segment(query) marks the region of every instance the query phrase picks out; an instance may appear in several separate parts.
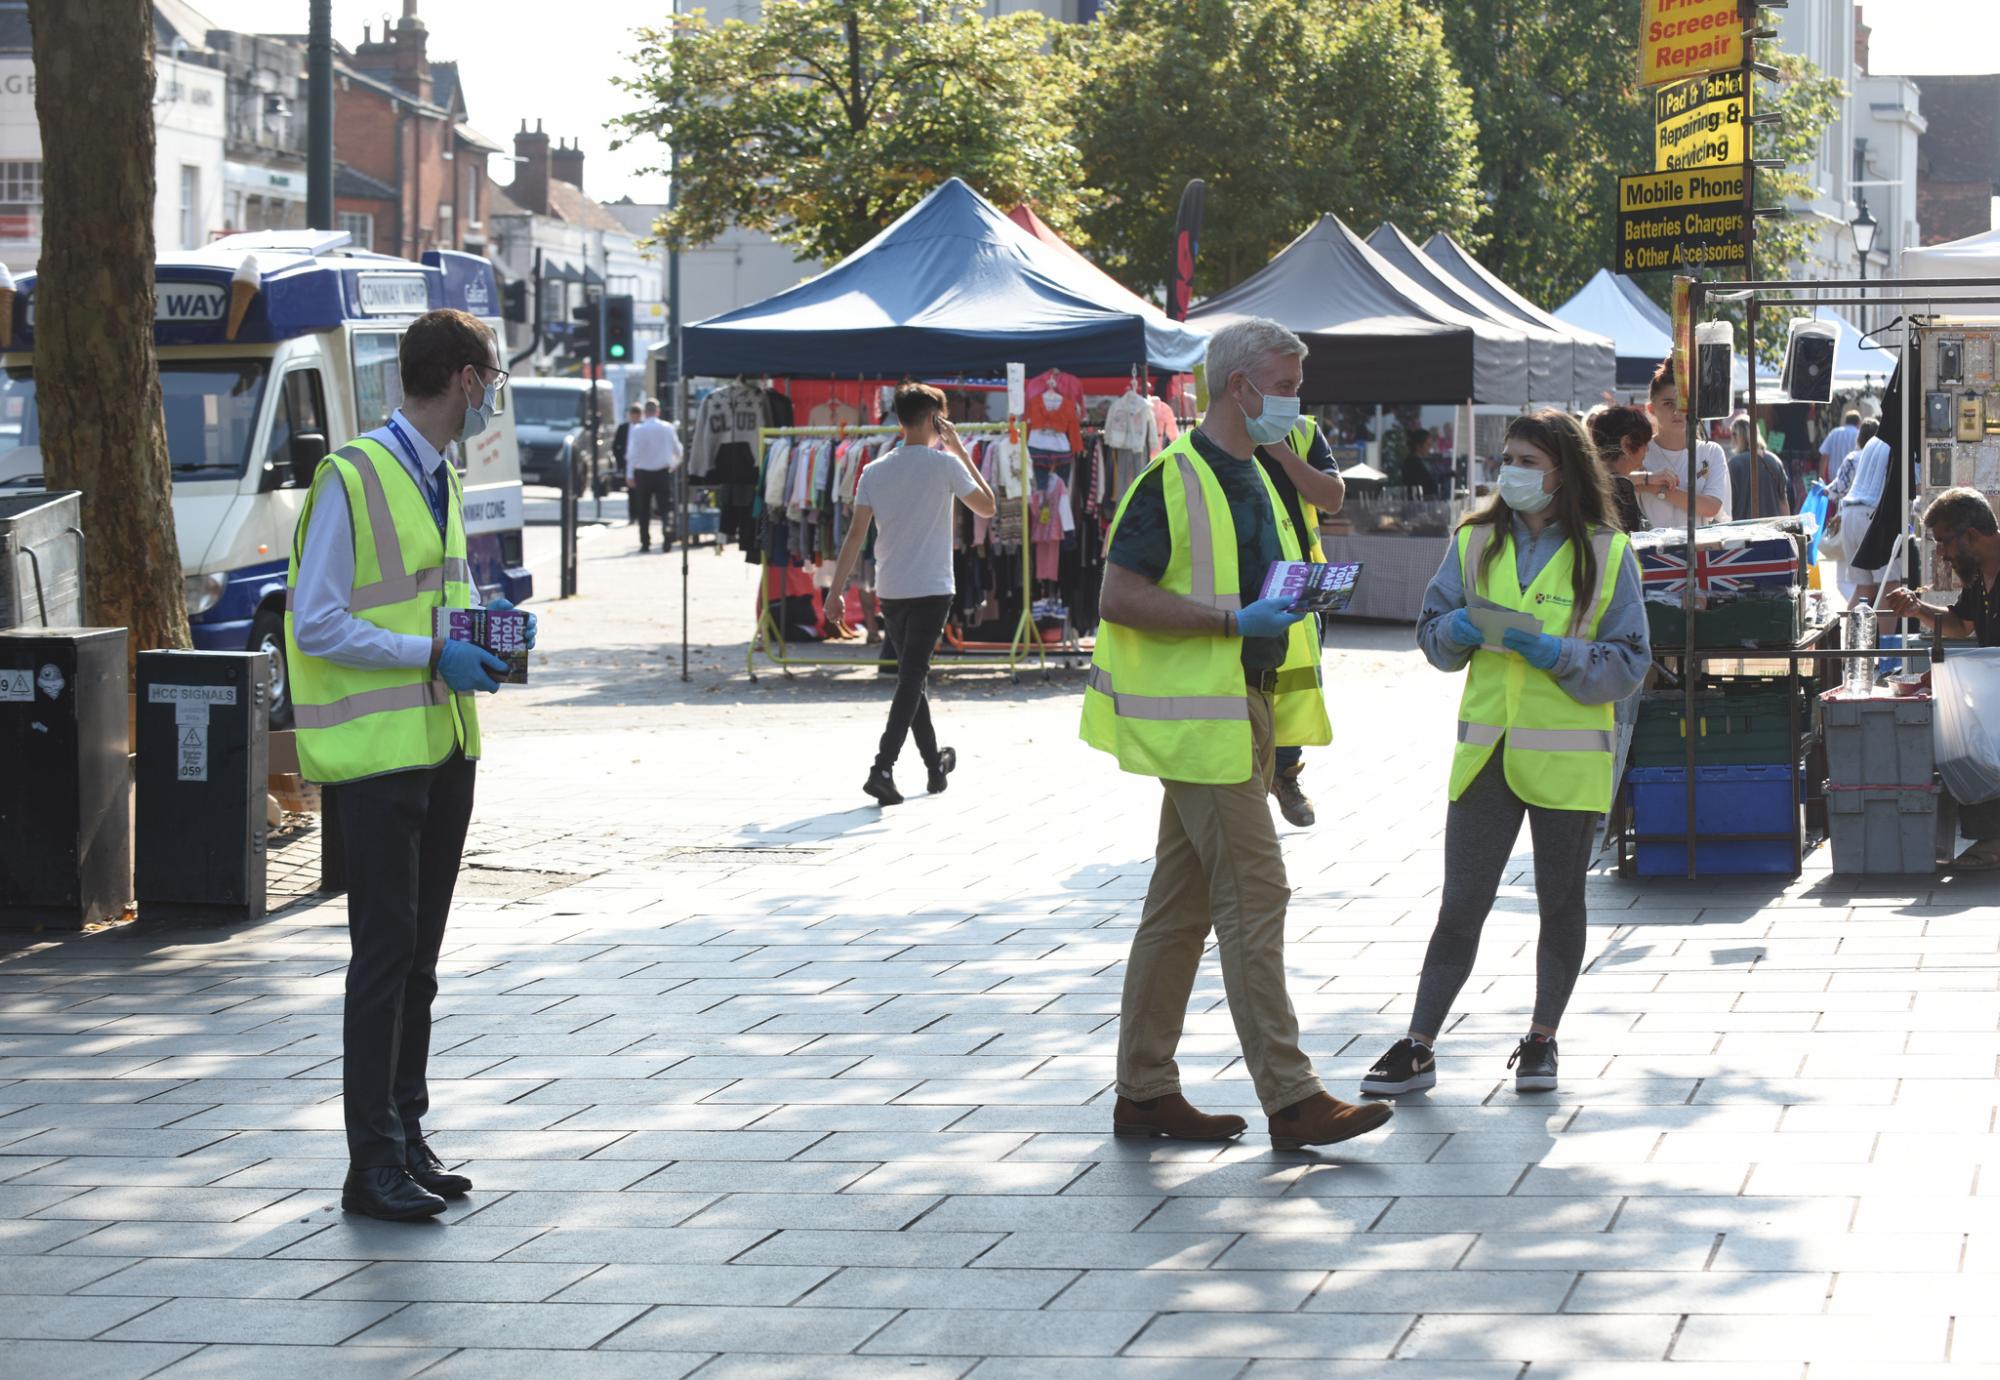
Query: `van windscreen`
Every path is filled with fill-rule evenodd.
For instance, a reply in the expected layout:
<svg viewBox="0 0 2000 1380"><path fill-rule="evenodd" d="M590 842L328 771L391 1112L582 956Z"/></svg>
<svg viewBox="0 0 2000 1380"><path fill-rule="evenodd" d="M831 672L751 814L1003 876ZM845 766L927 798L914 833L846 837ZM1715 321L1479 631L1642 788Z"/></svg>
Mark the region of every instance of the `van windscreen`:
<svg viewBox="0 0 2000 1380"><path fill-rule="evenodd" d="M582 423L587 397L581 390L536 388L528 384L516 383L511 386L517 425L566 429Z"/></svg>
<svg viewBox="0 0 2000 1380"><path fill-rule="evenodd" d="M269 367L265 360L161 361L159 373L168 447L174 477L203 480L241 477L246 467ZM41 445L35 380L31 368L7 369L0 391L0 450Z"/></svg>

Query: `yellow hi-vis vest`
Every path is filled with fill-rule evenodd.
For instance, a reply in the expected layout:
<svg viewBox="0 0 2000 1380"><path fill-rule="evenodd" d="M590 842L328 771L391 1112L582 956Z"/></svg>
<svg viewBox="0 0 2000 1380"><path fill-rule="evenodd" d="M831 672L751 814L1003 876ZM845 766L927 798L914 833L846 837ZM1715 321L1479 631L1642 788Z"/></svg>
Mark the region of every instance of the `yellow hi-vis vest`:
<svg viewBox="0 0 2000 1380"><path fill-rule="evenodd" d="M1114 754L1125 771L1191 783L1232 784L1249 780L1256 773L1241 641L1233 637L1147 633L1106 620L1099 624L1079 732L1088 744ZM1155 457L1147 472L1160 470L1171 543L1169 563L1158 586L1211 607L1234 611L1257 596L1239 590L1237 536L1228 503L1218 479L1193 445L1191 432L1183 434ZM1332 741L1323 698L1316 619L1305 618L1291 628L1274 695L1275 740L1280 745L1318 745ZM1284 560L1301 560L1299 542L1286 509L1261 466L1252 462L1269 498ZM1107 541L1114 541L1137 480L1121 502Z"/></svg>
<svg viewBox="0 0 2000 1380"><path fill-rule="evenodd" d="M1304 529L1299 535L1303 552L1302 559L1317 563L1325 563L1320 534L1320 516L1314 505L1301 492L1299 501ZM1317 424L1312 417L1304 417L1286 438L1286 443L1301 460L1308 460Z"/></svg>
<svg viewBox="0 0 2000 1380"><path fill-rule="evenodd" d="M339 449L320 464L295 532L288 574L284 633L301 772L310 781L332 784L438 765L458 747L468 759L480 755L477 711L472 694L455 694L425 668L355 668L303 653L297 644L291 607L306 530L319 497L329 483L344 486L353 534L355 565L350 614L387 631L432 639L434 609L472 607L475 594L467 558L460 483L450 464L440 467L450 483L446 529L441 535L429 504L405 466L381 444L363 437Z"/></svg>
<svg viewBox="0 0 2000 1380"><path fill-rule="evenodd" d="M1486 645L1473 653L1462 698L1448 794L1456 801L1505 739L1504 768L1509 787L1526 803L1553 809L1607 813L1613 796L1614 707L1610 704L1581 704L1550 674L1499 648ZM1572 583L1576 546L1569 540L1524 591L1520 586L1511 536L1493 524L1462 525L1456 538L1467 607L1524 612L1537 617L1546 633L1560 637L1577 634ZM1594 640L1630 543L1624 532L1597 528L1590 536L1597 574L1580 631ZM1489 567L1483 560L1490 543L1502 544Z"/></svg>

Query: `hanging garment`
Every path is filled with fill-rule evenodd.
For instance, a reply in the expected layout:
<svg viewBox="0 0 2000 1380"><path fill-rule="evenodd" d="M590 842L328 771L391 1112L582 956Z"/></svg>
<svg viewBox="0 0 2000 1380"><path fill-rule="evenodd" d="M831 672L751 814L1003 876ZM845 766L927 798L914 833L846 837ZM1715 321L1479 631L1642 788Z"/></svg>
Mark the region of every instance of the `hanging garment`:
<svg viewBox="0 0 2000 1380"><path fill-rule="evenodd" d="M1146 451L1156 430L1156 425L1150 401L1134 391L1126 391L1110 404L1103 423L1104 441L1115 448Z"/></svg>
<svg viewBox="0 0 2000 1380"><path fill-rule="evenodd" d="M774 425L765 390L739 382L727 384L705 395L698 406L689 460L689 477L706 478L715 473L720 447L731 444L756 444L758 430Z"/></svg>

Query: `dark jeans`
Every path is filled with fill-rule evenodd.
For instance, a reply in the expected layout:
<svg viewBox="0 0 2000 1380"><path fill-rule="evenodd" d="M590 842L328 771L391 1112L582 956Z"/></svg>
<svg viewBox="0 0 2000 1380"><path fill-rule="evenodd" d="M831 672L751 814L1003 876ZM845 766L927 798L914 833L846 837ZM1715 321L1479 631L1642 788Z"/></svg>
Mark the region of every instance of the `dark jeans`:
<svg viewBox="0 0 2000 1380"><path fill-rule="evenodd" d="M1280 746L1275 749L1275 763L1278 775L1287 775L1302 762L1303 749L1298 746Z"/></svg>
<svg viewBox="0 0 2000 1380"><path fill-rule="evenodd" d="M907 737L914 733L917 747L927 768L937 760L938 748L928 707L925 683L930 663L954 599L950 594L909 599L883 599L879 602L888 642L893 646L897 664L897 685L875 764L879 770L892 770Z"/></svg>
<svg viewBox="0 0 2000 1380"><path fill-rule="evenodd" d="M362 1169L403 1165L406 1142L421 1137L421 1120L428 1110L427 1069L437 966L473 801L476 764L456 753L439 767L393 773L333 788L348 857L348 907L351 950L343 1023L345 1124L351 1163Z"/></svg>
<svg viewBox="0 0 2000 1380"><path fill-rule="evenodd" d="M1536 890L1540 914L1534 1022L1552 1029L1558 1026L1582 966L1587 943L1585 881L1598 813L1531 806L1516 796L1504 777L1504 748L1495 752L1461 797L1448 806L1445 842L1445 868L1439 918L1425 957L1410 1029L1436 1039L1475 961L1481 934L1526 814L1531 832Z"/></svg>
<svg viewBox="0 0 2000 1380"><path fill-rule="evenodd" d="M630 490L631 519L638 529L642 548L651 546L650 529L651 519L656 506L660 518L663 546L670 547L674 539L674 507L675 475L670 469L635 471L632 476Z"/></svg>

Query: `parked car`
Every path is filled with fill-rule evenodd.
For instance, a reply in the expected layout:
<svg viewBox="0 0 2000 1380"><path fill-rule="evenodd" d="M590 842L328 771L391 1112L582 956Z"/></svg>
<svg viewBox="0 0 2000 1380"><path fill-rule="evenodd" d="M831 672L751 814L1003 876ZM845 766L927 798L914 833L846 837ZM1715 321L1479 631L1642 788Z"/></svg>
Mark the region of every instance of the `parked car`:
<svg viewBox="0 0 2000 1380"><path fill-rule="evenodd" d="M590 381L572 378L515 378L510 385L524 482L560 487L565 456L571 465L577 494L588 493L591 479ZM597 401L598 474L613 488L622 487L624 475L612 456L611 443L618 423L612 387L601 380L594 385Z"/></svg>

